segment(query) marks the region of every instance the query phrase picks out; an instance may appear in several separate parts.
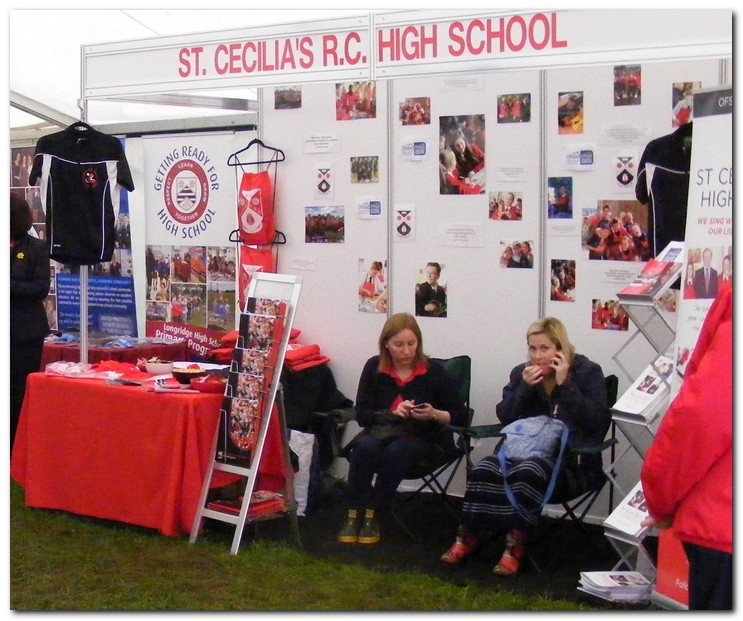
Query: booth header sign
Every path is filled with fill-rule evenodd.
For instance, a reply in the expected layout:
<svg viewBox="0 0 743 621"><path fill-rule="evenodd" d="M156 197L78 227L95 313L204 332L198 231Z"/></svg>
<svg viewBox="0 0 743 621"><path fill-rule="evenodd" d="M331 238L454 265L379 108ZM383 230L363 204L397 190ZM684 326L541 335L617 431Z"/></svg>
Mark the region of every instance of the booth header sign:
<svg viewBox="0 0 743 621"><path fill-rule="evenodd" d="M375 56L373 68L375 79L470 70L526 68L667 59L678 59L681 49L684 57L703 56L720 57L732 54L732 11L702 11L652 9L648 10L582 10L511 12L459 12L454 19L450 11L413 11L386 13L375 16L374 31Z"/></svg>
<svg viewBox="0 0 743 621"><path fill-rule="evenodd" d="M119 96L337 81L341 82L490 69L539 68L557 65L644 61L698 57L722 57L732 55L732 10L609 10L531 11L527 12L402 11L322 21L86 46L82 47L85 98L113 98Z"/></svg>
<svg viewBox="0 0 743 621"><path fill-rule="evenodd" d="M123 95L233 88L244 88L315 81L356 81L369 79L371 59L368 16L294 25L161 38L112 44L85 46L85 95L89 98Z"/></svg>

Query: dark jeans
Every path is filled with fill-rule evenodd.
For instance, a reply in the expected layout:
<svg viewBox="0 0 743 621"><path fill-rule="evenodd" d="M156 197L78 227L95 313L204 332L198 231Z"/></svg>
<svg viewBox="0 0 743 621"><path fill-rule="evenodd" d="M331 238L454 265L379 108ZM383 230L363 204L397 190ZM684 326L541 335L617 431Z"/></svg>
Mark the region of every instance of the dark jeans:
<svg viewBox="0 0 743 621"><path fill-rule="evenodd" d="M438 448L429 440L408 436L385 441L363 434L355 439L351 455L348 479L348 508L385 510L389 508L393 495L405 476L420 459L425 457ZM377 476L372 489L372 481L376 472Z"/></svg>
<svg viewBox="0 0 743 621"><path fill-rule="evenodd" d="M683 547L689 562L689 610L732 610L733 576L732 555L727 553L689 543L683 541Z"/></svg>
<svg viewBox="0 0 743 621"><path fill-rule="evenodd" d="M21 408L25 393L26 377L33 372L38 372L40 368L44 339L44 337L31 340L11 343L10 350L10 446L11 452L19 420Z"/></svg>

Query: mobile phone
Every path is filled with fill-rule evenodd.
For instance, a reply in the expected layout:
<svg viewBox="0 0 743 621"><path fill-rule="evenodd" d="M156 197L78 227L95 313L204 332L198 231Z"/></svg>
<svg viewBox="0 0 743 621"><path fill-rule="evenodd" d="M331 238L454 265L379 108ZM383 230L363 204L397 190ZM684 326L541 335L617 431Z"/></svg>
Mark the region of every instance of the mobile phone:
<svg viewBox="0 0 743 621"><path fill-rule="evenodd" d="M420 410L430 406L430 405L431 404L423 402L425 403L422 403L415 405L413 409L418 410Z"/></svg>

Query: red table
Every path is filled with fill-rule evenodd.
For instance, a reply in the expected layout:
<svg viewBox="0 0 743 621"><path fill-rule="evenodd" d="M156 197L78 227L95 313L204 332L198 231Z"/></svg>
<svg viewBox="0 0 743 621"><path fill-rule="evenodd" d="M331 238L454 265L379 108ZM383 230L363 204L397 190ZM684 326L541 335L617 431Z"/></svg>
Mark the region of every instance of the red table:
<svg viewBox="0 0 743 621"><path fill-rule="evenodd" d="M93 346L88 346L88 362L92 364L106 360L112 360L123 362L136 363L138 358L150 358L156 356L165 360L182 361L189 361L188 344L186 340L167 343L147 343L127 348L109 348ZM80 362L80 348L79 343L44 343L40 371L44 370L47 364L58 361Z"/></svg>
<svg viewBox="0 0 743 621"><path fill-rule="evenodd" d="M107 385L101 380L67 378L34 373L29 376L11 462L11 477L25 488L26 506L63 510L99 518L115 520L157 529L167 536L190 532L208 463L213 457L212 451L223 396L219 394L172 394L151 392L141 387ZM216 486L230 481L223 479L212 481Z"/></svg>

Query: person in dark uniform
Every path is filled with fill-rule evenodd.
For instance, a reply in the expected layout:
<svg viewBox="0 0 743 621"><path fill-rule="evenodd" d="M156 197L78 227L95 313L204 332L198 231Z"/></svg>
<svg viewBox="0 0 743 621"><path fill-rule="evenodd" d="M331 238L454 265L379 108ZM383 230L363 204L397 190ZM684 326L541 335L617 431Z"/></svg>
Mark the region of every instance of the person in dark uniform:
<svg viewBox="0 0 743 621"><path fill-rule="evenodd" d="M438 284L441 272L441 267L439 263L435 262L429 262L426 266L426 281L416 285L415 300L416 316L443 317L447 317L447 298L446 289Z"/></svg>
<svg viewBox="0 0 743 621"><path fill-rule="evenodd" d="M10 401L11 451L13 444L25 391L26 378L30 372L39 371L44 339L50 331L43 302L50 290L50 263L47 243L28 235L32 222L32 215L29 205L23 196L10 192L10 199Z"/></svg>

